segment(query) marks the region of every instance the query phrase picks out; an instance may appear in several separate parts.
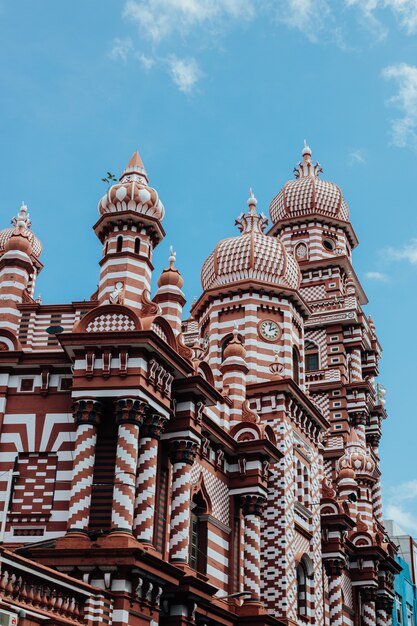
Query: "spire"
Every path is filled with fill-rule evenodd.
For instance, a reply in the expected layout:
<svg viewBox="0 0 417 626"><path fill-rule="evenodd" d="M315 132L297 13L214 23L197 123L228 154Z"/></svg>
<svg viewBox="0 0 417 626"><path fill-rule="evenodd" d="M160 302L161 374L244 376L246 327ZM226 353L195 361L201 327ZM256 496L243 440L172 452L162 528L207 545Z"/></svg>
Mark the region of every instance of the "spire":
<svg viewBox="0 0 417 626"><path fill-rule="evenodd" d="M120 178L120 182L139 181L137 180L148 182L148 178L146 170L142 160L137 150L133 154L129 162L125 168Z"/></svg>
<svg viewBox="0 0 417 626"><path fill-rule="evenodd" d="M246 214L242 213L239 215L235 222L242 234L246 234L252 232L263 233L268 220L263 213L259 214L256 212L257 200L253 192L252 188L249 189L249 197L247 201L248 211Z"/></svg>
<svg viewBox="0 0 417 626"><path fill-rule="evenodd" d="M322 173L322 169L319 163L313 164L311 161L312 151L306 140L304 138L304 144L302 152L303 161L298 163L298 165L294 168L295 178L301 178L311 176L316 178L321 171Z"/></svg>

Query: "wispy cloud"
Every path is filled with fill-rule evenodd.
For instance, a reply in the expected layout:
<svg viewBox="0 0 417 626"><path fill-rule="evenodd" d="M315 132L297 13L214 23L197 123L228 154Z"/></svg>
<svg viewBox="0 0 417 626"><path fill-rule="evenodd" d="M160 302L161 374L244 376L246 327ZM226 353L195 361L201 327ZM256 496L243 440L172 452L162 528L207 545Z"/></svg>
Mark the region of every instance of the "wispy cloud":
<svg viewBox="0 0 417 626"><path fill-rule="evenodd" d="M331 31L331 23L333 20L333 13L327 0L279 0L277 7L277 17L279 21L294 29L301 31L312 43L317 43L323 38L323 33Z"/></svg>
<svg viewBox="0 0 417 626"><path fill-rule="evenodd" d="M195 59L191 58L190 59L178 58L174 56L169 59L168 63L172 80L182 92L189 94L193 91L197 82L201 77L202 73Z"/></svg>
<svg viewBox="0 0 417 626"><path fill-rule="evenodd" d="M185 34L195 27L202 26L216 28L220 23L224 26L226 21L245 21L253 19L256 13L255 6L260 3L252 0L128 0L124 4L123 16L135 24L142 35L156 43L179 31Z"/></svg>
<svg viewBox="0 0 417 626"><path fill-rule="evenodd" d="M417 239L413 239L406 244L398 248L389 247L384 251L389 258L400 261L404 260L409 262L414 265L417 264Z"/></svg>
<svg viewBox="0 0 417 626"><path fill-rule="evenodd" d="M112 46L108 54L109 57L113 60L121 60L124 62L126 62L130 53L133 51L133 45L131 40L128 36L127 38L115 38L112 43Z"/></svg>
<svg viewBox="0 0 417 626"><path fill-rule="evenodd" d="M391 127L393 144L399 147L409 147L417 151L417 67L403 63L399 63L385 68L382 74L385 79L395 81L397 88L397 93L391 98L389 102L400 111L400 117L392 120Z"/></svg>
<svg viewBox="0 0 417 626"><path fill-rule="evenodd" d="M348 163L351 165L361 165L365 163L366 163L366 159L364 150L362 149L354 149L350 151L348 158Z"/></svg>
<svg viewBox="0 0 417 626"><path fill-rule="evenodd" d="M403 529L411 534L417 535L417 519L406 507L417 499L417 478L400 484L390 489L388 493L387 503L384 509L386 519L392 519Z"/></svg>
<svg viewBox="0 0 417 626"><path fill-rule="evenodd" d="M153 58L142 53L136 53L136 57L141 64L145 70L149 70L154 66L156 62L155 58Z"/></svg>
<svg viewBox="0 0 417 626"><path fill-rule="evenodd" d="M369 271L365 273L365 277L369 280L375 281L378 282L387 282L388 278L386 274L376 271Z"/></svg>

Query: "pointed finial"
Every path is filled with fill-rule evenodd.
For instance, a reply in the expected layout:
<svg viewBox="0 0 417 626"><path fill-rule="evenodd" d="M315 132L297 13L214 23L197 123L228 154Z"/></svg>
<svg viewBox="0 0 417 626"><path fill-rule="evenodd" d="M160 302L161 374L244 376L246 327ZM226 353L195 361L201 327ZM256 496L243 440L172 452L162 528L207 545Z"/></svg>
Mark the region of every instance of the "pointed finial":
<svg viewBox="0 0 417 626"><path fill-rule="evenodd" d="M247 201L247 204L250 208L253 207L255 208L257 205L257 200L255 196L251 187L250 186L249 193L249 197Z"/></svg>
<svg viewBox="0 0 417 626"><path fill-rule="evenodd" d="M302 152L302 155L303 157L307 155L310 156L312 155L312 151L310 147L308 145L306 139L304 139L304 144Z"/></svg>
<svg viewBox="0 0 417 626"><path fill-rule="evenodd" d="M169 260L170 267L173 268L174 264L176 260L176 253L173 249L173 247L171 244L169 251L170 251Z"/></svg>
<svg viewBox="0 0 417 626"><path fill-rule="evenodd" d="M28 208L23 201L20 208L18 215L13 218L11 223L17 228L21 227L24 228L28 228L31 226L31 222L29 218Z"/></svg>
<svg viewBox="0 0 417 626"><path fill-rule="evenodd" d="M119 179L123 182L127 182L139 179L145 180L147 183L148 179L146 170L142 160L137 150L133 154L129 162L125 168L122 175Z"/></svg>
<svg viewBox="0 0 417 626"><path fill-rule="evenodd" d="M236 321L234 321L233 328L233 333L234 339L237 339L238 337L238 325Z"/></svg>

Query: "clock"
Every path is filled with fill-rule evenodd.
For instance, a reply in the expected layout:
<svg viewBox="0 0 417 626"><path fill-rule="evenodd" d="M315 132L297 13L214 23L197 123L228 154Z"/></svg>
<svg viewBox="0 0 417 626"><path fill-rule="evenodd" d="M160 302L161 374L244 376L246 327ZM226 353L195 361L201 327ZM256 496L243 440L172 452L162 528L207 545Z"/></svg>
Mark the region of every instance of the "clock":
<svg viewBox="0 0 417 626"><path fill-rule="evenodd" d="M281 335L281 330L277 323L273 320L268 319L264 319L259 322L258 326L258 330L259 334L264 341L274 342L278 341Z"/></svg>

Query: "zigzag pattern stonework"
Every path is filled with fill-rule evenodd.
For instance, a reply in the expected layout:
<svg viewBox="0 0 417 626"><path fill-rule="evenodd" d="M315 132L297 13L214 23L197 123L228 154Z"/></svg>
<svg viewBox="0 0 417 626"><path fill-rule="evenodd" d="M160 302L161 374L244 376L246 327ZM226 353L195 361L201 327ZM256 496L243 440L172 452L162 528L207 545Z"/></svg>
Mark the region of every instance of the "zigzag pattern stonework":
<svg viewBox="0 0 417 626"><path fill-rule="evenodd" d="M394 577L399 570L395 544L388 540L382 521L380 451L381 426L386 417L382 389L376 382L381 352L374 325L362 309L366 299L352 266L357 239L342 192L336 184L321 179L322 169L306 143L292 179L270 201L270 226L251 190L244 212L236 218L237 231L209 250L201 272L202 291L183 320L183 281L173 248L152 295L155 251L165 234L162 222L166 211L137 152L100 200L94 231L102 247L97 290L86 300L64 304L44 304L35 296L42 246L33 232L25 204L0 236L0 507L2 517L0 555L0 610L11 613L21 626L49 621L64 626L106 624L113 626L306 626L389 626L394 597Z"/></svg>

